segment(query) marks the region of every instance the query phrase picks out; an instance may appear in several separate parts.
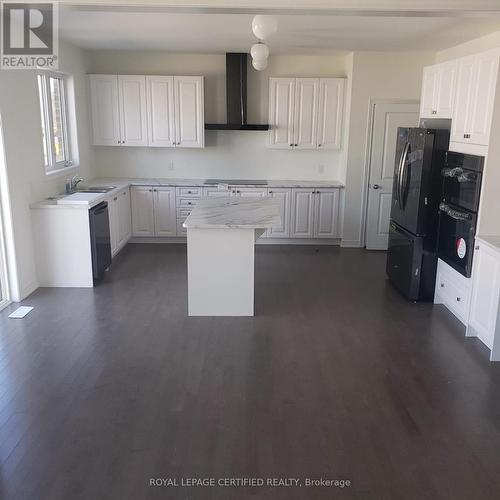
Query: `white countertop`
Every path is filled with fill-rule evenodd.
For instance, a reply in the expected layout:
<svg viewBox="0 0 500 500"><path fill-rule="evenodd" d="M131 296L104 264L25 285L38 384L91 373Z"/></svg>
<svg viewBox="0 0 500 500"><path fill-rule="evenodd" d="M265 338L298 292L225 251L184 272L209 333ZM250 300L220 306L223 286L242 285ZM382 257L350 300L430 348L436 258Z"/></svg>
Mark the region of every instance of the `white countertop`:
<svg viewBox="0 0 500 500"><path fill-rule="evenodd" d="M206 198L201 198L183 224L185 228L212 229L243 228L244 229L263 229L278 226L282 223L278 202L272 198Z"/></svg>
<svg viewBox="0 0 500 500"><path fill-rule="evenodd" d="M42 208L57 209L88 209L116 194L121 190L130 186L160 186L183 187L189 186L198 187L214 187L217 185L209 185L205 184L206 179L158 178L97 178L84 182L85 186L116 186L116 188L106 193L93 194L89 197L89 201L85 203L58 203L58 199L45 199L31 204L31 208L36 209ZM229 184L230 186L241 187L284 188L336 188L341 189L346 186L338 181L267 180L267 185L247 183L248 181L243 184ZM68 195L61 194L53 196L60 198Z"/></svg>
<svg viewBox="0 0 500 500"><path fill-rule="evenodd" d="M475 238L476 240L485 244L492 248L492 249L500 252L500 235L477 235Z"/></svg>

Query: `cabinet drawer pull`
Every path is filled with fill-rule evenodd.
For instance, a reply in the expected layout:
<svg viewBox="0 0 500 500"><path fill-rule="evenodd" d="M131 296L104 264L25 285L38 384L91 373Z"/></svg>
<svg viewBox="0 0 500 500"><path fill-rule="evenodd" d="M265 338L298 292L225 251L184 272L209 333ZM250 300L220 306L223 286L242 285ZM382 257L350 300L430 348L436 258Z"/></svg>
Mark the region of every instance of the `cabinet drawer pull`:
<svg viewBox="0 0 500 500"><path fill-rule="evenodd" d="M432 110L432 114L437 114L437 111L436 110Z"/></svg>
<svg viewBox="0 0 500 500"><path fill-rule="evenodd" d="M114 201L117 201L117 197L114 197Z"/></svg>

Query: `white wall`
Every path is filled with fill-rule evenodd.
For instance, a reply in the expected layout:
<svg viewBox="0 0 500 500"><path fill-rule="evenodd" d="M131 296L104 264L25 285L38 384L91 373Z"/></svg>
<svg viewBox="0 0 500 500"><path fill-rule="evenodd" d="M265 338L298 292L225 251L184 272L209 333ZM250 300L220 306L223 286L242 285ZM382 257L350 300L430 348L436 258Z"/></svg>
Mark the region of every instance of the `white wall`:
<svg viewBox="0 0 500 500"><path fill-rule="evenodd" d="M251 131L208 131L206 135L206 147L202 150L155 148L129 148L95 147L96 163L99 175L108 176L171 177L201 178L212 177L288 179L332 179L345 180L345 164L342 152L330 151L288 151L267 149L268 133ZM157 52L135 52L100 51L89 53L91 73L201 75L205 76L205 122L210 123L222 123L226 122L225 81L225 55L172 54ZM268 84L270 76L322 76L343 77L347 75L346 58L342 56L270 56L268 69L260 73L248 66L248 123L268 123Z"/></svg>
<svg viewBox="0 0 500 500"><path fill-rule="evenodd" d="M436 62L443 62L449 60L467 56L488 50L500 47L500 30L481 37L474 39L459 45L440 51L436 53Z"/></svg>
<svg viewBox="0 0 500 500"><path fill-rule="evenodd" d="M30 70L0 70L0 111L2 115L6 164L12 213L14 247L16 256L14 269L10 273L12 299L17 300L24 297L37 287L32 234L30 203L63 190L66 176L46 176L44 171L39 102L35 72ZM62 43L60 47L60 69L73 74L76 94L76 111L78 118L78 132L79 152L81 167L72 171L72 176L76 173L89 177L93 176L91 171L93 164L93 152L89 145L89 129L87 107L86 65L84 52L70 45Z"/></svg>
<svg viewBox="0 0 500 500"><path fill-rule="evenodd" d="M353 57L350 124L347 155L344 228L342 245L347 246L359 246L362 240L363 225L362 225L365 196L366 163L367 153L366 149L370 100L379 99L395 99L415 101L420 101L420 96L423 66L435 63L434 53L428 52L354 52Z"/></svg>

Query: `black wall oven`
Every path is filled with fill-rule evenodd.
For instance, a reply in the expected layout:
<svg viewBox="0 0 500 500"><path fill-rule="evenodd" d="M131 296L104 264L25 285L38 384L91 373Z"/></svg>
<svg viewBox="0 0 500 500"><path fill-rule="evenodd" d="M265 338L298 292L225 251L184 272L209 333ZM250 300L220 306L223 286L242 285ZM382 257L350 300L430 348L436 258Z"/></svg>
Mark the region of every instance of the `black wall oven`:
<svg viewBox="0 0 500 500"><path fill-rule="evenodd" d="M443 180L442 200L439 207L438 256L456 270L467 277L471 277L474 244L480 196L484 158L482 157L453 152L448 152L446 156L446 163L441 172Z"/></svg>

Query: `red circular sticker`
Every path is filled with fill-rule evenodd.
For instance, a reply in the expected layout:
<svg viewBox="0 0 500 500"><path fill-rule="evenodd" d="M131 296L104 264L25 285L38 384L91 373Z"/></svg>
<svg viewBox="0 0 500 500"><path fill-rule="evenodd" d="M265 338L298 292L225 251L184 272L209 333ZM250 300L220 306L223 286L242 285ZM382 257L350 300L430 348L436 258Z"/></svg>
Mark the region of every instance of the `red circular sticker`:
<svg viewBox="0 0 500 500"><path fill-rule="evenodd" d="M467 248L465 240L463 238L459 238L456 242L457 254L460 259L464 258L466 254Z"/></svg>

